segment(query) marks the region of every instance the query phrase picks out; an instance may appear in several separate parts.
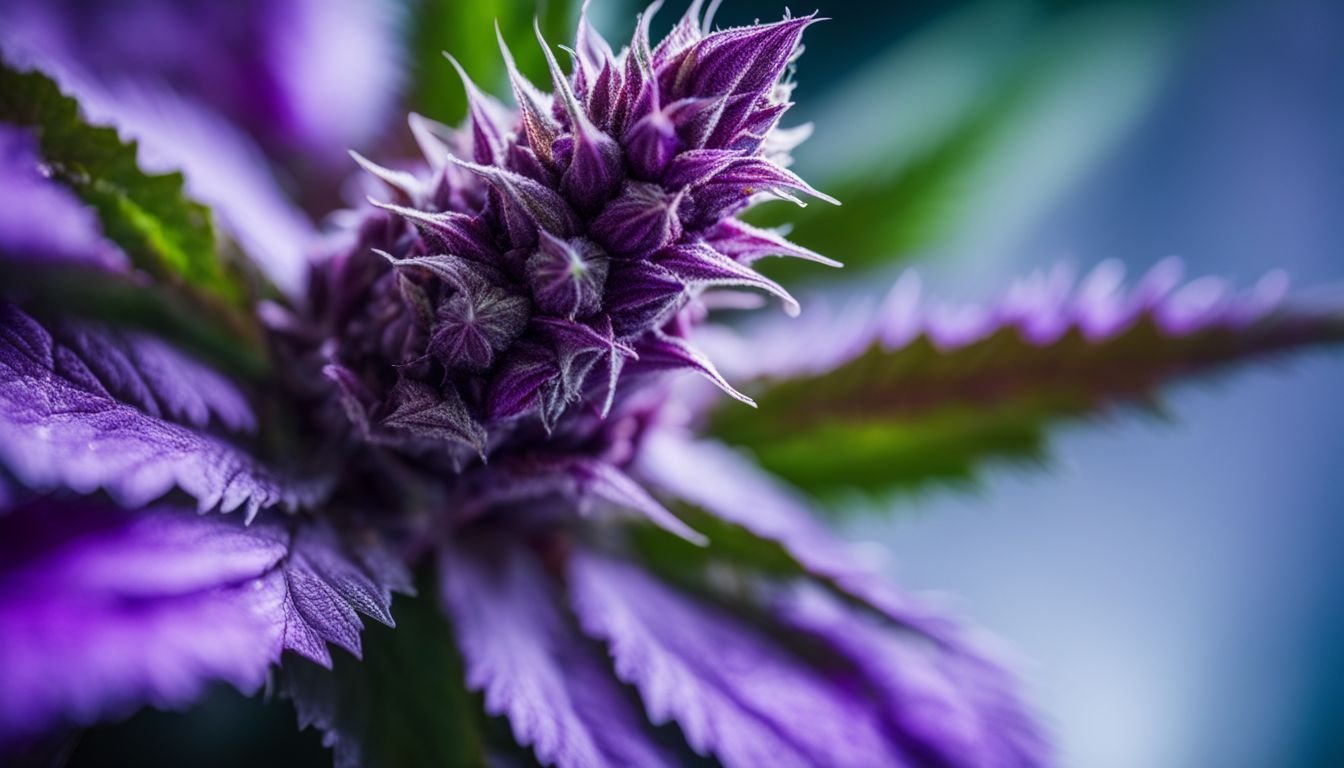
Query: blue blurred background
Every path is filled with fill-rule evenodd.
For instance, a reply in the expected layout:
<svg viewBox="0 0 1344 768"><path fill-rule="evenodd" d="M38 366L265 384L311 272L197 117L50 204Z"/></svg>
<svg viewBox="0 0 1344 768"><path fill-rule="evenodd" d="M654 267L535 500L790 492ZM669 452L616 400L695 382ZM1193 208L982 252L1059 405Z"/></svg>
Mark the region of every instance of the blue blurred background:
<svg viewBox="0 0 1344 768"><path fill-rule="evenodd" d="M816 0L827 22L808 31L793 122L812 120L817 135L796 153L800 174L859 209L849 189L881 192L862 253L846 253L847 212L819 213L798 232L806 243L857 266L830 285L836 291L868 289L917 262L932 292L957 300L989 297L1019 274L1067 260L1081 269L1115 258L1136 272L1174 254L1196 273L1218 273L1247 284L1269 269L1286 267L1297 285L1344 292L1344 5L1336 0L1230 0L1226 2L912 2L876 4ZM900 501L887 514L845 517L850 537L884 544L892 574L913 588L943 592L1021 657L1033 696L1052 726L1066 766L1344 766L1344 571L1336 551L1344 540L1344 482L1333 466L1344 447L1344 360L1319 357L1173 393L1174 422L1122 418L1071 427L1055 437L1050 469L999 468L976 490L942 491ZM270 46L317 78L355 72L321 93L321 109L355 117L326 124L292 113L284 124L263 111L241 112L251 80L229 94L209 93L161 47L145 55L142 30L124 20L159 18L159 5L190 17L199 4L151 0L93 3L80 30L53 29L43 13L58 3L5 0L0 20L27 19L29 40L74 40L100 72L160 67L170 86L234 119L271 155L282 178L318 212L337 199L347 143L379 156L405 150L407 134L389 103L398 100L448 122L460 117L460 90L436 49L493 59L489 19L501 14L516 51L528 45L532 2L293 0L276 5L299 10L263 28ZM71 765L296 765L328 761L312 732L294 736L292 711L284 701L256 705L223 691L191 714L143 713L124 725L95 729L73 747ZM267 67L259 31L198 25L218 46L182 46L185 56ZM626 39L637 2L596 1L596 23L615 40ZM721 25L780 16L780 0L729 0L719 14ZM551 1L542 18L567 25L565 4ZM675 2L654 26L665 29L682 9ZM282 96L293 80L267 81Z"/></svg>
<svg viewBox="0 0 1344 768"><path fill-rule="evenodd" d="M1075 428L1055 439L1053 473L998 471L981 494L941 494L923 500L891 521L856 520L854 534L890 545L893 573L907 584L953 592L960 606L1003 638L1025 659L1036 697L1052 722L1067 766L1344 766L1344 574L1338 549L1344 540L1344 481L1337 472L1344 445L1344 360L1305 360L1174 393L1175 424L1127 421ZM1245 280L1282 265L1300 286L1340 286L1344 263L1344 3L1296 1L1208 3L1164 19L1168 60L1121 132L1029 219L1005 228L992 201L953 247L940 248L931 268L947 292L985 292L1016 274L1064 257L1082 266L1113 257L1137 270L1175 253L1196 272L1225 274ZM1102 83L1076 96L1042 144L1070 143L1116 92ZM999 194L1031 181L1040 154L1020 156Z"/></svg>

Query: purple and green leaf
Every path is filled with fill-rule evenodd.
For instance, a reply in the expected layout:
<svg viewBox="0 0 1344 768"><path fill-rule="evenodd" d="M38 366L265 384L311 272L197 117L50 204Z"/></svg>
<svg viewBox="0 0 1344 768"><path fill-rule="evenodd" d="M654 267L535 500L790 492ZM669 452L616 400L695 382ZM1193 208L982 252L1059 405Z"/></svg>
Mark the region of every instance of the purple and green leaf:
<svg viewBox="0 0 1344 768"><path fill-rule="evenodd" d="M100 270L96 280L85 279L88 302L63 301L63 308L112 320L169 320L163 326L177 336L204 341L201 346L254 372L260 365L260 327L248 310L257 293L242 263L222 258L209 209L186 198L180 173L148 174L138 165L136 144L123 142L114 128L93 125L85 120L75 99L62 93L54 81L37 71L19 71L0 60L0 122L32 132L42 173L94 211L104 237L127 257L132 266L153 278L153 289L130 277L112 277L108 286L101 285L107 270ZM6 288L41 302L64 289L70 270L25 270L0 258Z"/></svg>
<svg viewBox="0 0 1344 768"><path fill-rule="evenodd" d="M824 340L794 328L780 337L795 351L758 367L754 382L741 386L760 406L758 413L721 405L709 415L710 433L751 452L764 466L810 493L823 495L849 490L876 492L917 489L932 482L971 482L982 464L992 459L1041 460L1048 429L1063 420L1105 416L1126 405L1156 409L1162 387L1227 371L1235 365L1344 341L1344 313L1295 308L1278 303L1282 280L1272 275L1248 296L1233 296L1220 282L1207 278L1178 287L1179 267L1166 262L1153 270L1131 294L1121 293L1119 269L1109 264L1097 269L1072 293L1068 279L1039 276L1016 286L996 308L951 308L920 303L918 284L909 275L894 290L880 314L853 338L836 338L835 325L828 325L829 355L800 356Z"/></svg>

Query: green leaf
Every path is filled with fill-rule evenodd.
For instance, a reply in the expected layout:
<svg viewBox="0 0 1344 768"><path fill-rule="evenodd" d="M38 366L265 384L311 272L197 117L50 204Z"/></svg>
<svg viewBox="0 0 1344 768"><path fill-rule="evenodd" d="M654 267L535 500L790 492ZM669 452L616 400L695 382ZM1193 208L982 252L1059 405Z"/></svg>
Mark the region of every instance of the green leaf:
<svg viewBox="0 0 1344 768"><path fill-rule="evenodd" d="M127 254L133 265L148 276L94 274L64 267L36 269L7 268L2 275L7 293L24 296L35 311L50 309L153 330L239 372L256 376L263 368L262 335L250 308L255 293L249 289L243 260L222 258L208 208L185 197L181 173L149 174L138 168L136 143L124 143L113 128L90 125L82 117L76 100L62 93L53 80L36 71L19 72L0 59L0 121L31 128L38 141L40 154L53 180L67 187L96 213L105 236Z"/></svg>
<svg viewBox="0 0 1344 768"><path fill-rule="evenodd" d="M123 143L114 128L93 126L83 120L76 100L63 94L53 80L35 71L22 72L0 63L0 120L33 128L39 141L41 155L54 177L96 210L106 236L119 245L139 268L162 280L184 282L203 294L218 297L235 306L245 298L237 273L231 274L217 254L215 236L209 209L184 197L182 174L147 174L138 168L136 143Z"/></svg>
<svg viewBox="0 0 1344 768"><path fill-rule="evenodd" d="M508 93L504 67L494 34L496 20L523 73L544 90L550 90L549 74L532 28L535 15L549 43L571 45L578 4L572 0L481 0L467 3L454 0L414 0L407 15L408 25L406 31L412 56L412 81L411 108L433 119L452 124L462 120L466 114L465 96L459 78L441 55L445 51L455 57L482 88L497 95Z"/></svg>
<svg viewBox="0 0 1344 768"><path fill-rule="evenodd" d="M993 459L1041 463L1047 430L1061 420L1105 415L1121 405L1154 408L1160 386L1225 370L1233 364L1316 345L1344 342L1344 315L1279 312L1242 329L1227 324L1175 337L1161 330L1151 314L1105 340L1089 341L1075 328L1053 343L1040 346L1025 341L1015 327L1006 327L982 339L951 350L940 349L925 335L895 350L876 342L855 358L826 373L799 378L756 382L743 388L757 400L759 411L720 406L710 415L710 431L727 442L749 449L763 466L813 495L829 496L856 491L872 495L915 490L936 482L969 483L983 464Z"/></svg>
<svg viewBox="0 0 1344 768"><path fill-rule="evenodd" d="M761 263L762 271L778 280L854 278L854 271L890 266L941 245L973 253L987 241L1002 249L1085 173L1135 122L1157 90L1169 46L1161 11L1151 8L1090 9L1042 19L1007 4L990 3L959 13L906 41L857 74L809 114L817 125L816 135L798 151L800 173L820 189L843 201L840 207L813 204L803 210L786 203L769 203L748 216L758 226L790 226L790 240L845 263L844 272L828 272L790 259Z"/></svg>
<svg viewBox="0 0 1344 768"><path fill-rule="evenodd" d="M450 629L431 598L398 596L392 609L398 626L391 628L372 622L363 632L363 660L334 651L332 671L297 656L287 655L281 670L284 693L293 699L302 724L313 724L325 733L325 742L334 748L336 766L363 766L367 768L468 767L485 765L480 706L465 688L462 665ZM429 594L434 594L432 585L425 585Z"/></svg>

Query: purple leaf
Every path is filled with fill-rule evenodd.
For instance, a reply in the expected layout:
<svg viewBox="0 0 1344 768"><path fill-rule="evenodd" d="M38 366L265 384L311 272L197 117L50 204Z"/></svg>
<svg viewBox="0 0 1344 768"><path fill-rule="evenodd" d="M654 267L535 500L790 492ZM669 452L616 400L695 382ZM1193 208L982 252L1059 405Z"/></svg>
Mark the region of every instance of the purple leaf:
<svg viewBox="0 0 1344 768"><path fill-rule="evenodd" d="M54 324L55 342L69 351L93 374L108 394L153 416L197 427L208 427L213 420L231 431L254 431L256 419L244 395L230 382L214 370L185 355L160 339L145 334L125 333L76 322Z"/></svg>
<svg viewBox="0 0 1344 768"><path fill-rule="evenodd" d="M103 504L45 501L0 513L0 669L0 746L11 746L61 724L85 724L126 714L138 706L183 707L203 693L207 684L220 679L250 693L264 683L267 669L287 648L329 664L323 639L337 642L357 653L360 623L351 606L389 623L390 588L406 584L404 571L385 581L391 570L382 555L369 556L338 540L332 528L266 516L248 527L237 518L198 515L189 510L164 506L127 511ZM372 556L385 570L372 570L360 563Z"/></svg>
<svg viewBox="0 0 1344 768"><path fill-rule="evenodd" d="M318 489L312 484L288 482L241 450L223 440L153 415L112 395L95 374L123 371L135 362L119 356L114 347L97 345L105 355L88 365L75 350L56 342L40 324L11 304L0 304L0 424L7 439L0 441L0 460L21 483L40 491L63 486L81 493L104 488L120 505L141 507L177 486L196 498L200 510L246 508L249 519L260 509L280 502L292 507L310 501ZM213 402L189 400L174 388L210 380L224 393L229 388L198 367L188 366L181 381L156 380L153 393L158 404L169 403L167 410L204 409L241 418L237 402L213 396ZM181 359L174 352L157 361ZM147 386L144 372L136 382ZM208 388L195 394L210 397ZM116 382L123 391L128 382Z"/></svg>
<svg viewBox="0 0 1344 768"><path fill-rule="evenodd" d="M1014 681L999 666L978 653L879 618L848 605L817 587L800 587L781 596L774 608L791 627L818 637L853 666L855 680L869 689L892 735L900 745L925 763L960 768L1030 768L1052 764L1050 747L1033 717L1020 705Z"/></svg>
<svg viewBox="0 0 1344 768"><path fill-rule="evenodd" d="M444 603L456 631L466 666L467 686L484 692L486 713L507 716L516 742L532 748L541 764L560 768L588 768L592 766L660 766L673 764L651 741L633 703L558 609L555 589L539 565L528 553L514 546L501 551L485 551L465 543L444 546L438 558Z"/></svg>
<svg viewBox="0 0 1344 768"><path fill-rule="evenodd" d="M717 608L701 604L665 586L637 567L578 550L571 554L568 576L574 609L585 632L606 642L619 678L637 687L653 723L677 722L691 748L701 755L712 755L729 768L755 768L759 766L842 766L904 765L909 763L885 738L875 716L863 698L837 684L748 625Z"/></svg>
<svg viewBox="0 0 1344 768"><path fill-rule="evenodd" d="M1122 269L1110 262L1096 269L1076 287L1063 271L1037 275L1014 286L995 306L955 306L922 299L918 280L910 273L899 281L880 311L830 315L822 309L803 321L756 336L749 357L719 349L715 358L748 361L734 378L760 405L763 418L750 419L726 407L713 413L711 430L726 441L752 449L764 466L817 494L855 488L878 492L922 487L934 482L972 480L981 463L998 457L1040 461L1048 427L1059 420L1107 414L1123 407L1152 405L1164 386L1229 369L1237 363L1337 342L1344 337L1344 315L1334 308L1298 308L1280 301L1285 289L1282 275L1271 275L1246 294L1232 293L1223 282L1208 277L1181 286L1179 263L1167 262L1150 271L1133 290L1124 290Z"/></svg>

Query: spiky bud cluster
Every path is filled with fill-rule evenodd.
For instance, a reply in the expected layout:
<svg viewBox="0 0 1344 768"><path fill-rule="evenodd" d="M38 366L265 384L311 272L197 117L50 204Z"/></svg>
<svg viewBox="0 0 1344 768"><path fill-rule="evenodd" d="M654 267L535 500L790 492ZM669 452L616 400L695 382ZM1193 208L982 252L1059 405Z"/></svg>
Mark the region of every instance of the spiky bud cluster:
<svg viewBox="0 0 1344 768"><path fill-rule="evenodd" d="M511 109L482 92L452 58L465 85L471 113L459 131L413 115L410 126L428 163L422 173L392 170L355 158L390 189L393 199L373 201L354 249L326 265L329 376L338 383L351 418L373 439L428 446L446 441L484 455L515 425L539 422L549 432L569 413L604 416L618 395L618 383L641 372L691 368L731 390L683 337L692 315L687 306L708 289L727 286L760 289L780 297L791 312L798 306L780 286L751 269L752 262L771 254L829 261L733 217L764 197L822 196L786 168L789 151L807 132L777 130L792 86L785 76L809 17L710 33L696 2L663 42L650 47L646 12L628 47L618 54L582 19L568 75L537 31L551 74L553 94L544 93L520 74L506 45L499 40L517 108Z"/></svg>

